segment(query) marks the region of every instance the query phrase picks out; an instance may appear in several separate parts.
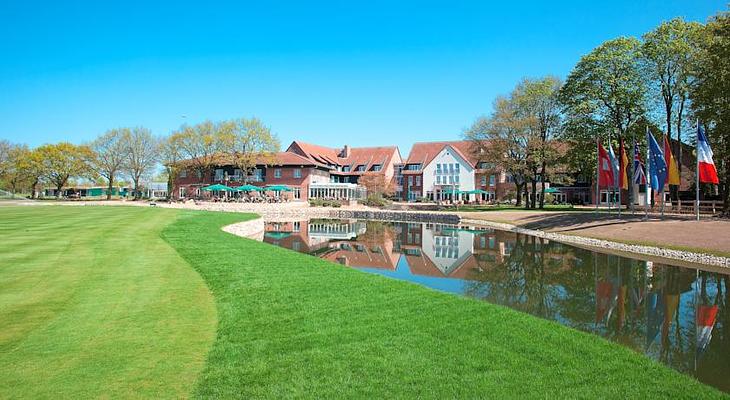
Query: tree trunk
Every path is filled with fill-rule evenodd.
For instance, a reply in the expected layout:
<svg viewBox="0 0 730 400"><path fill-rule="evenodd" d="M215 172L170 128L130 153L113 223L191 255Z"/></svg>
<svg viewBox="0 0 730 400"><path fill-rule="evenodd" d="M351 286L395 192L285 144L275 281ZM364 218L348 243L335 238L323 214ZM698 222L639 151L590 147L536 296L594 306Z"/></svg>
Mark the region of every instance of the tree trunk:
<svg viewBox="0 0 730 400"><path fill-rule="evenodd" d="M60 184L57 183L56 190L57 188L56 195L56 199L60 199L61 195L61 192L63 185L66 182L64 182Z"/></svg>
<svg viewBox="0 0 730 400"><path fill-rule="evenodd" d="M107 200L111 200L113 184L113 174L110 174L108 181L108 189L106 198Z"/></svg>
<svg viewBox="0 0 730 400"><path fill-rule="evenodd" d="M171 170L168 170L167 190L168 198L171 199L176 198L173 196L174 184L174 180L173 175Z"/></svg>
<svg viewBox="0 0 730 400"><path fill-rule="evenodd" d="M522 204L522 195L523 185L519 184L516 184L516 207L520 207Z"/></svg>
<svg viewBox="0 0 730 400"><path fill-rule="evenodd" d="M524 198L525 209L529 209L530 207L530 201L529 190L527 182L527 179L524 184L524 194L525 200Z"/></svg>
<svg viewBox="0 0 730 400"><path fill-rule="evenodd" d="M31 199L36 199L37 195L36 194L36 188L39 182L39 178L35 178L31 186Z"/></svg>
<svg viewBox="0 0 730 400"><path fill-rule="evenodd" d="M541 175L540 173L541 181L541 195L539 203L539 208L542 209L544 208L545 187L545 178L546 164L547 163L543 162L541 168Z"/></svg>
<svg viewBox="0 0 730 400"><path fill-rule="evenodd" d="M133 178L134 184L134 194L133 196L134 200L138 200L141 198L139 190L139 181L140 177L138 176L137 176Z"/></svg>
<svg viewBox="0 0 730 400"><path fill-rule="evenodd" d="M536 206L537 183L537 182L536 178L531 181L531 191L530 208L535 210Z"/></svg>

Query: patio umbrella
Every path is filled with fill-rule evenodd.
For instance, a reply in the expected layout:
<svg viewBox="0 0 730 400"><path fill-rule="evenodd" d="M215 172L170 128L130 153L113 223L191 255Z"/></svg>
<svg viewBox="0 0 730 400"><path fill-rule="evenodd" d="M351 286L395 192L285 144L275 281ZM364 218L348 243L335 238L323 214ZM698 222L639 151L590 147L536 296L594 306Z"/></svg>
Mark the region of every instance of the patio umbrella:
<svg viewBox="0 0 730 400"><path fill-rule="evenodd" d="M213 185L212 185L201 188L201 190L208 191L234 191L234 189L228 186L220 184L215 184Z"/></svg>
<svg viewBox="0 0 730 400"><path fill-rule="evenodd" d="M265 187L264 190L278 192L289 192L294 190L285 185L271 185Z"/></svg>
<svg viewBox="0 0 730 400"><path fill-rule="evenodd" d="M247 184L245 185L234 188L237 189L235 190L247 192L258 191L262 191L263 189L254 185Z"/></svg>
<svg viewBox="0 0 730 400"><path fill-rule="evenodd" d="M545 189L545 193L558 193L559 191L558 189L550 187Z"/></svg>
<svg viewBox="0 0 730 400"><path fill-rule="evenodd" d="M267 232L265 235L266 237L278 240L286 238L292 235L290 234L292 233L284 232Z"/></svg>

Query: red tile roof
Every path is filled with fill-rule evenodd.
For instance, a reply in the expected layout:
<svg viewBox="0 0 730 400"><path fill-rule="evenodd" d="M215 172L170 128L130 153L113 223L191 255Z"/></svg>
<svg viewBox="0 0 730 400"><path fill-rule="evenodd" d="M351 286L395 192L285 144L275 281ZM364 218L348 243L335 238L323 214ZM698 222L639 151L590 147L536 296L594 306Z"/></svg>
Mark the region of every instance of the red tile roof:
<svg viewBox="0 0 730 400"><path fill-rule="evenodd" d="M477 165L478 160L473 153L471 148L472 144L470 141L444 141L442 142L420 142L414 144L405 163L406 164L419 164L420 162L422 168L431 162L446 146L450 146L452 148L473 167Z"/></svg>
<svg viewBox="0 0 730 400"><path fill-rule="evenodd" d="M349 166L351 170L345 173L364 173L355 171L358 165L364 165L366 173L374 164L380 164L382 169L397 155L399 155L398 148L394 146L368 147L354 147L350 148L348 157L341 157L344 155L342 150L335 149L294 140L287 150L289 152L296 153L313 160L323 163L327 163L339 166Z"/></svg>
<svg viewBox="0 0 730 400"><path fill-rule="evenodd" d="M271 158L262 156L258 164L262 165L285 166L305 166L326 167L322 163L318 163L314 161L295 153L289 152L277 152ZM226 153L221 153L212 155L215 165L233 165L233 155ZM188 159L180 161L180 164L187 165L192 163L192 159Z"/></svg>

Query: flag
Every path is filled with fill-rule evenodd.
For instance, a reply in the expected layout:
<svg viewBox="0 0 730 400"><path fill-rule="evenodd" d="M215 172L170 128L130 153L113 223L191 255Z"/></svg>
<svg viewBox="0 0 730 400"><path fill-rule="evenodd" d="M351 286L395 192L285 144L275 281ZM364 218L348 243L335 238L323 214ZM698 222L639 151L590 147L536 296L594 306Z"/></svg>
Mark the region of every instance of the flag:
<svg viewBox="0 0 730 400"><path fill-rule="evenodd" d="M610 160L609 156L603 146L599 142L598 146L599 150L598 151L599 185L605 187L613 186L614 180L613 167Z"/></svg>
<svg viewBox="0 0 730 400"><path fill-rule="evenodd" d="M664 139L664 152L665 160L667 164L668 178L667 183L670 185L680 185L680 177L679 172L678 165L671 151L670 143L668 138L665 134Z"/></svg>
<svg viewBox="0 0 730 400"><path fill-rule="evenodd" d="M613 178L611 187L612 186L618 187L619 183L619 163L617 158L612 148L612 146L609 142L608 149L608 154L611 162Z"/></svg>
<svg viewBox="0 0 730 400"><path fill-rule="evenodd" d="M698 142L697 147L698 165L699 181L702 183L706 183L719 184L719 181L717 171L713 161L713 153L710 147L703 129L701 125L698 124Z"/></svg>
<svg viewBox="0 0 730 400"><path fill-rule="evenodd" d="M634 143L634 166L633 183L639 185L647 183L645 174L644 169L644 165L641 159L640 154L638 143Z"/></svg>
<svg viewBox="0 0 730 400"><path fill-rule="evenodd" d="M620 143L619 148L619 160L620 164L619 169L619 188L628 190L628 173L627 169L629 161L625 150L624 142L621 137L619 140Z"/></svg>
<svg viewBox="0 0 730 400"><path fill-rule="evenodd" d="M718 309L718 305L700 305L697 312L696 321L697 351L698 356L702 354L702 353L710 342L712 337L712 333L716 320Z"/></svg>
<svg viewBox="0 0 730 400"><path fill-rule="evenodd" d="M651 187L654 191L663 191L667 175L666 162L664 158L663 153L653 135L647 131L647 141L650 152L650 158L647 162L649 167L647 179L650 181Z"/></svg>

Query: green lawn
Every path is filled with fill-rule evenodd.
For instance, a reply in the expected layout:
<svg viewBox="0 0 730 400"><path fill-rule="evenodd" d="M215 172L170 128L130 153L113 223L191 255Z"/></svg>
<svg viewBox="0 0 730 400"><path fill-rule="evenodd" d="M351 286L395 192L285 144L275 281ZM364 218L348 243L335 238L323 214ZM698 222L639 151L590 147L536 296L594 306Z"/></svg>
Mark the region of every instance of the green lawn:
<svg viewBox="0 0 730 400"><path fill-rule="evenodd" d="M28 206L24 207L0 207L0 372L0 398L174 398L185 397L192 391L208 350L215 337L216 318L213 298L201 278L160 236L161 228L175 220L176 212L133 207L65 206Z"/></svg>
<svg viewBox="0 0 730 400"><path fill-rule="evenodd" d="M305 255L226 234L219 227L251 217L232 213L211 213L125 207L48 207L0 208L0 354L0 398L75 397L145 397L292 398L424 398L577 397L706 398L722 396L717 391L615 344L509 309L354 270Z"/></svg>
<svg viewBox="0 0 730 400"><path fill-rule="evenodd" d="M328 398L482 398L486 397L683 398L721 397L717 391L622 347L599 338L488 303L430 290L417 285L369 274L295 252L229 235L218 228L242 219L241 214L183 212L178 220L164 229L163 235L204 278L216 299L219 317L218 336L195 392L200 397L284 398L293 397Z"/></svg>

